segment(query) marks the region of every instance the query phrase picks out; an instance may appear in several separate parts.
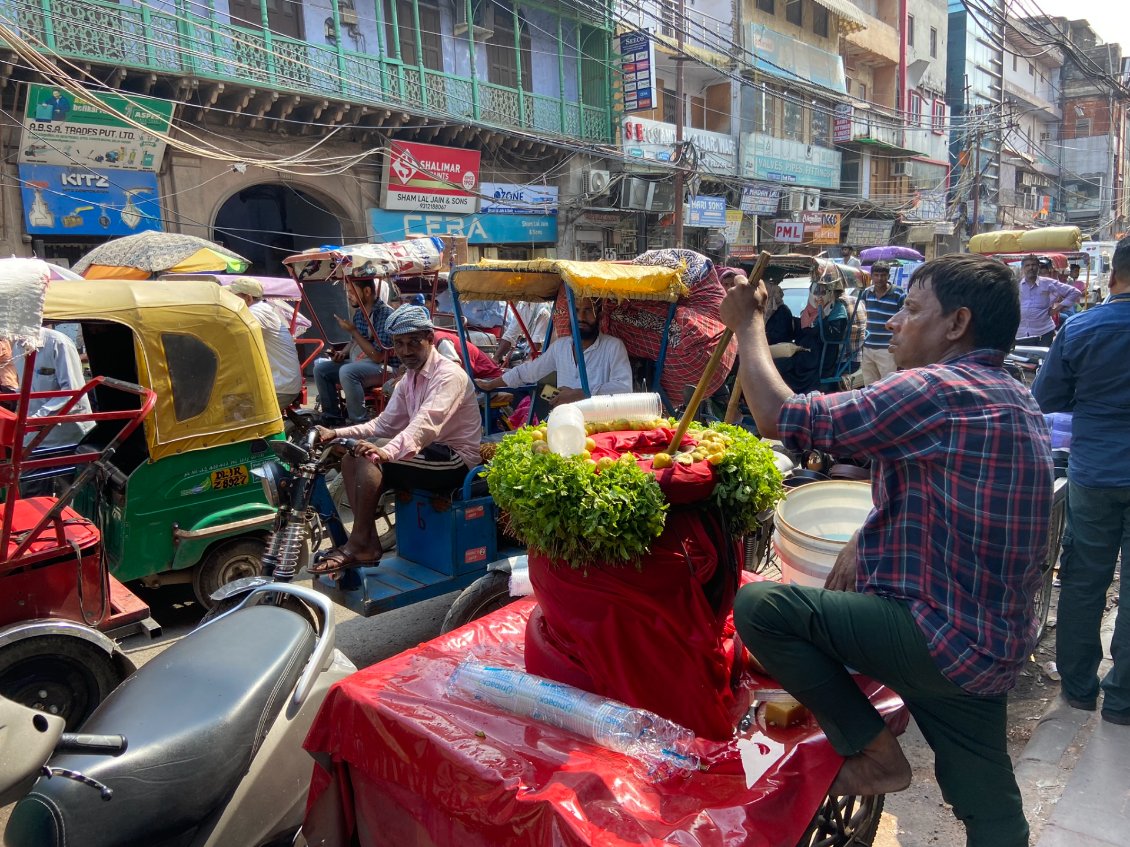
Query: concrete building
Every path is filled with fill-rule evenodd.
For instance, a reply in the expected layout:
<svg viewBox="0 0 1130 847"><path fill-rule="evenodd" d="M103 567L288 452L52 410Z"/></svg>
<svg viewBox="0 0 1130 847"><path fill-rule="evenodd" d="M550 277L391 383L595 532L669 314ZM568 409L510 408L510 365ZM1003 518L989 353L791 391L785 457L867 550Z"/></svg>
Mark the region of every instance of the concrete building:
<svg viewBox="0 0 1130 847"><path fill-rule="evenodd" d="M1013 228L1050 225L1065 221L1060 181L1063 149L1059 142L1059 132L1063 114L1061 106L1061 72L1064 58L1062 51L1043 43L1046 37L1027 22L1009 17L1005 35L1005 50L1003 68L1003 92L1007 125L1003 138L1000 172L1000 223L1002 227Z"/></svg>
<svg viewBox="0 0 1130 847"><path fill-rule="evenodd" d="M159 228L217 238L254 261L257 273L277 273L281 255L314 245L445 232L468 235L474 254L521 257L573 251L563 221L582 198L564 162L577 166L585 148L609 146L613 140L611 88L614 26L607 3L401 0L232 0L189 6L170 0L143 3L46 0L35 4L0 4L0 19L18 34L18 43L0 45L0 97L7 112L24 115L25 129L5 132L0 252L71 260L122 229ZM30 94L44 79L17 67L16 50L28 48L56 62L78 82L81 68L129 97L150 97L172 109L157 150L122 147L91 158L78 146L64 150L47 129L75 121L88 104L71 90L60 95L68 106L51 113L52 94ZM432 199L413 208L389 201L388 162L393 144L429 144L427 159L441 168L470 151L476 164L463 183L476 197L457 208ZM510 216L479 213L478 194L521 195L522 187L550 188L554 199L529 208L519 199Z"/></svg>

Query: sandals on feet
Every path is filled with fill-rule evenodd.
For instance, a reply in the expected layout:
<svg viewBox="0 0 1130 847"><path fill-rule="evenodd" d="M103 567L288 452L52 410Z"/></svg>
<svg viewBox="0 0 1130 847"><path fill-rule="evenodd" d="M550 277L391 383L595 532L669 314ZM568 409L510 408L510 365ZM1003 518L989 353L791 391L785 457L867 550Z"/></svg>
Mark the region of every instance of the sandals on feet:
<svg viewBox="0 0 1130 847"><path fill-rule="evenodd" d="M374 566L380 562L370 559L361 559L346 551L344 547L339 547L316 554L313 561L307 568L307 572L315 576L335 573L341 570Z"/></svg>

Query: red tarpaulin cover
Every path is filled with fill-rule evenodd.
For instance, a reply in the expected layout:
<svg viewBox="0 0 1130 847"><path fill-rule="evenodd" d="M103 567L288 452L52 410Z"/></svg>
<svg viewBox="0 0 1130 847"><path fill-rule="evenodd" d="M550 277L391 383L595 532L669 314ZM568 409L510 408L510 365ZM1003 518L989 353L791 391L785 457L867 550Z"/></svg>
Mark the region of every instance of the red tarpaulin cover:
<svg viewBox="0 0 1130 847"><path fill-rule="evenodd" d="M753 786L748 788L736 742L695 742L707 770L654 785L638 774L631 759L557 729L444 695L445 683L460 661L474 650L494 663L523 667L523 635L534 601L524 598L495 613L357 673L333 686L304 745L329 768L315 767L304 834L310 844L346 846L355 833L360 844L423 847L575 846L676 845L683 847L794 847L818 807L841 762L810 716L802 725L785 730L756 726L738 737L752 740ZM866 689L899 733L908 719L899 699L884 689L869 683Z"/></svg>
<svg viewBox="0 0 1130 847"><path fill-rule="evenodd" d="M715 541L721 532L714 521L698 509L669 511L665 531L654 543L638 569L632 565L590 567L583 571L530 552L529 575L541 605L530 616L526 634L526 667L527 671L651 711L692 730L696 735L715 740L727 740L740 717L730 687L731 656L722 640L724 622L731 616L737 581L736 548L721 558ZM714 608L703 587L709 582L717 588Z"/></svg>

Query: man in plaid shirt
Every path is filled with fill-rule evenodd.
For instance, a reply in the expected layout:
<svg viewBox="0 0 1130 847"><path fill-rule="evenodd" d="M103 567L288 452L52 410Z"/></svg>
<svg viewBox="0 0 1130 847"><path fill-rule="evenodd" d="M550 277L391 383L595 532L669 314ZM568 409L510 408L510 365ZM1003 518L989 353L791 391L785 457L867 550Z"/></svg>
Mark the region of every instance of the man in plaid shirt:
<svg viewBox="0 0 1130 847"><path fill-rule="evenodd" d="M795 450L815 449L871 458L874 510L838 559L824 589L765 582L743 587L735 602L734 622L746 646L784 687L813 712L834 748L846 759L830 792L839 795L877 795L907 788L912 772L895 738L844 666L882 682L901 695L935 753L935 772L944 796L966 828L968 847L1027 847L1028 829L1006 745L1006 695L1035 645L1034 603L1047 544L1053 485L1049 435L1033 397L1001 367L1019 322L1019 287L1006 265L973 255L951 255L926 263L913 273L904 307L888 322L894 359L901 371L861 390L831 395L793 395L776 374L763 331L764 286L736 285L722 305L722 319L737 332L743 385L760 432Z"/></svg>

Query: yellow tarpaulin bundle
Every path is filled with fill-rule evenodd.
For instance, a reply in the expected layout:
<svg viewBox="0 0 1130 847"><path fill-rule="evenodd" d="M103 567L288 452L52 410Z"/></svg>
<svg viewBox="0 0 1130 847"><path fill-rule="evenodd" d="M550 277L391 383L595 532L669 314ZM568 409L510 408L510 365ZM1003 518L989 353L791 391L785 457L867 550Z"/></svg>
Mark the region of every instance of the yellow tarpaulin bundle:
<svg viewBox="0 0 1130 847"><path fill-rule="evenodd" d="M672 302L690 292L677 270L658 266L645 266L604 262L588 262L547 259L520 262L481 260L478 264L459 267L453 271L451 282L463 299L531 301L555 299L562 282L566 283L577 296L622 299L648 299Z"/></svg>
<svg viewBox="0 0 1130 847"><path fill-rule="evenodd" d="M983 254L1033 252L1078 252L1081 248L1081 230L1073 225L1062 227L1050 227L1032 230L1002 230L984 233L974 236L969 240L968 252Z"/></svg>

